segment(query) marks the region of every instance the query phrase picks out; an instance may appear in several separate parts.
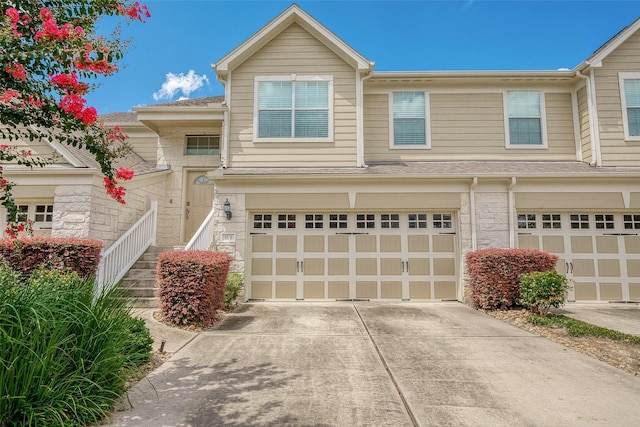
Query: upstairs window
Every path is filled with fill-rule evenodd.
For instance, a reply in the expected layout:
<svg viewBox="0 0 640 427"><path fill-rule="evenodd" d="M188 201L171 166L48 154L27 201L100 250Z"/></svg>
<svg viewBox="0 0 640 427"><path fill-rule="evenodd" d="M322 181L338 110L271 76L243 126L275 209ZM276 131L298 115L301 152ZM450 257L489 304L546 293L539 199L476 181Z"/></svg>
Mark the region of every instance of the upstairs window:
<svg viewBox="0 0 640 427"><path fill-rule="evenodd" d="M392 115L390 136L391 144L391 148L428 148L427 135L427 113L426 94L423 92L393 92L391 99L391 107Z"/></svg>
<svg viewBox="0 0 640 427"><path fill-rule="evenodd" d="M506 93L506 100L508 147L545 147L543 128L542 105L542 97L540 91L510 91Z"/></svg>
<svg viewBox="0 0 640 427"><path fill-rule="evenodd" d="M640 73L620 73L620 86L622 103L625 138L631 140L640 140Z"/></svg>
<svg viewBox="0 0 640 427"><path fill-rule="evenodd" d="M256 140L298 140L329 141L332 135L332 108L333 100L331 76L293 76L256 77L256 107L255 116Z"/></svg>
<svg viewBox="0 0 640 427"><path fill-rule="evenodd" d="M219 155L219 147L220 139L219 135L202 135L198 136L186 136L185 155Z"/></svg>

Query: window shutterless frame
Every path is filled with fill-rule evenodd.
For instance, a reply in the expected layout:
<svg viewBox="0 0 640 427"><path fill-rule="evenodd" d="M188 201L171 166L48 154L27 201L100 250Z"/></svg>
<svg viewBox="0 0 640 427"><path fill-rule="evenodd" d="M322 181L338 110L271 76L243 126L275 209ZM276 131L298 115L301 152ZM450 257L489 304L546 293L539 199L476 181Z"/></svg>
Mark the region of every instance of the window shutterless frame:
<svg viewBox="0 0 640 427"><path fill-rule="evenodd" d="M396 91L388 93L389 107L389 149L431 149L429 109L429 93L422 91L408 91ZM395 141L400 137L403 141Z"/></svg>
<svg viewBox="0 0 640 427"><path fill-rule="evenodd" d="M258 76L254 77L254 104L253 133L254 141L261 142L333 142L334 136L333 75L306 75L292 74L290 75ZM326 131L321 127L326 126Z"/></svg>
<svg viewBox="0 0 640 427"><path fill-rule="evenodd" d="M511 149L548 149L545 110L545 99L543 91L533 90L514 90L512 91L505 91L503 95L504 115L506 148ZM521 133L529 138L527 143L527 137L522 140L513 140L518 133ZM535 137L538 132L539 138Z"/></svg>
<svg viewBox="0 0 640 427"><path fill-rule="evenodd" d="M621 100L622 118L624 129L625 141L640 141L640 72L623 72L619 74L619 87Z"/></svg>

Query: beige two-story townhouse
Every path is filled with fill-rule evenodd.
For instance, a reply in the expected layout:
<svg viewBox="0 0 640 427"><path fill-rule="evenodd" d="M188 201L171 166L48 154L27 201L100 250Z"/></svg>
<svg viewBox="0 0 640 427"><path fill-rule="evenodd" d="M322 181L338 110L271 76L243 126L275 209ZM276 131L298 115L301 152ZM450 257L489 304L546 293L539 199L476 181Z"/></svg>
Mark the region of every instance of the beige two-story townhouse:
<svg viewBox="0 0 640 427"><path fill-rule="evenodd" d="M466 253L480 248L537 248L560 255L556 270L572 279L571 301L640 301L640 21L634 22L572 70L536 71L374 72L375 65L294 4L212 66L224 87L225 95L135 108L135 112L107 115L105 120L121 125L129 135L140 174L130 185L131 203L112 225L101 223L96 213L74 229L62 220L77 206L64 202L74 185L54 185L44 198L52 210L51 235L87 235L115 241L121 224L129 223L155 199L158 203L157 244L182 246L204 230L213 235L212 248L233 253L235 269L245 274L245 299L318 301L340 299L403 300L464 300L467 295L464 259ZM114 208L96 192L101 188L94 181L83 192L100 201L101 212ZM68 176L91 167L86 159L84 168L65 161ZM201 227L211 213L213 230Z"/></svg>

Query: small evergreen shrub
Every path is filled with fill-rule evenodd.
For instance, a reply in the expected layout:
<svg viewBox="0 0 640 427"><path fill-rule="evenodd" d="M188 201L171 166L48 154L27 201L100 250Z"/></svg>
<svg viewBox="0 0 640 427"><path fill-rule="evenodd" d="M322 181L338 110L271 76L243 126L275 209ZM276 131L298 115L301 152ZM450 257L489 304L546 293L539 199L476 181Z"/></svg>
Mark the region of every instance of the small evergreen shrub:
<svg viewBox="0 0 640 427"><path fill-rule="evenodd" d="M238 297L243 287L243 281L244 279L242 273L232 273L228 275L226 284L224 302L225 308L229 309L235 304Z"/></svg>
<svg viewBox="0 0 640 427"><path fill-rule="evenodd" d="M536 271L546 271L554 269L558 256L538 250L526 249L483 249L467 253L466 257L467 269L470 277L471 299L474 306L484 309L491 309L508 308L518 304L520 300L520 275Z"/></svg>
<svg viewBox="0 0 640 427"><path fill-rule="evenodd" d="M533 312L541 315L546 316L551 307L560 307L565 303L569 287L566 277L559 274L554 270L542 272L537 272L527 273L520 276L520 293L522 304Z"/></svg>
<svg viewBox="0 0 640 427"><path fill-rule="evenodd" d="M160 303L161 310L165 318L176 325L193 325L201 327L208 327L213 323L217 310L223 308L227 274L232 257L225 253L206 251L184 251L180 252L164 252L159 255L157 269Z"/></svg>

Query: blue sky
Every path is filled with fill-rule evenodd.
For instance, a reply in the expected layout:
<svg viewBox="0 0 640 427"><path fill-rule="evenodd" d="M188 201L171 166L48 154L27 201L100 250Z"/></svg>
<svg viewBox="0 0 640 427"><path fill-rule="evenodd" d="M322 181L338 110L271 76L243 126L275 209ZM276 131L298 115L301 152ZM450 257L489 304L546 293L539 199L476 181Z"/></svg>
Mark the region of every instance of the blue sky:
<svg viewBox="0 0 640 427"><path fill-rule="evenodd" d="M572 69L617 33L640 16L640 1L578 1L481 0L345 1L314 0L296 3L369 60L376 62L375 71L494 70L553 70L563 68ZM145 0L153 16L145 23L125 26L123 35L132 37L132 46L123 59L120 72L101 81L101 86L87 97L89 105L96 107L100 114L127 111L136 106L148 105L180 99L222 95L223 89L210 66L240 44L290 5L289 1Z"/></svg>

